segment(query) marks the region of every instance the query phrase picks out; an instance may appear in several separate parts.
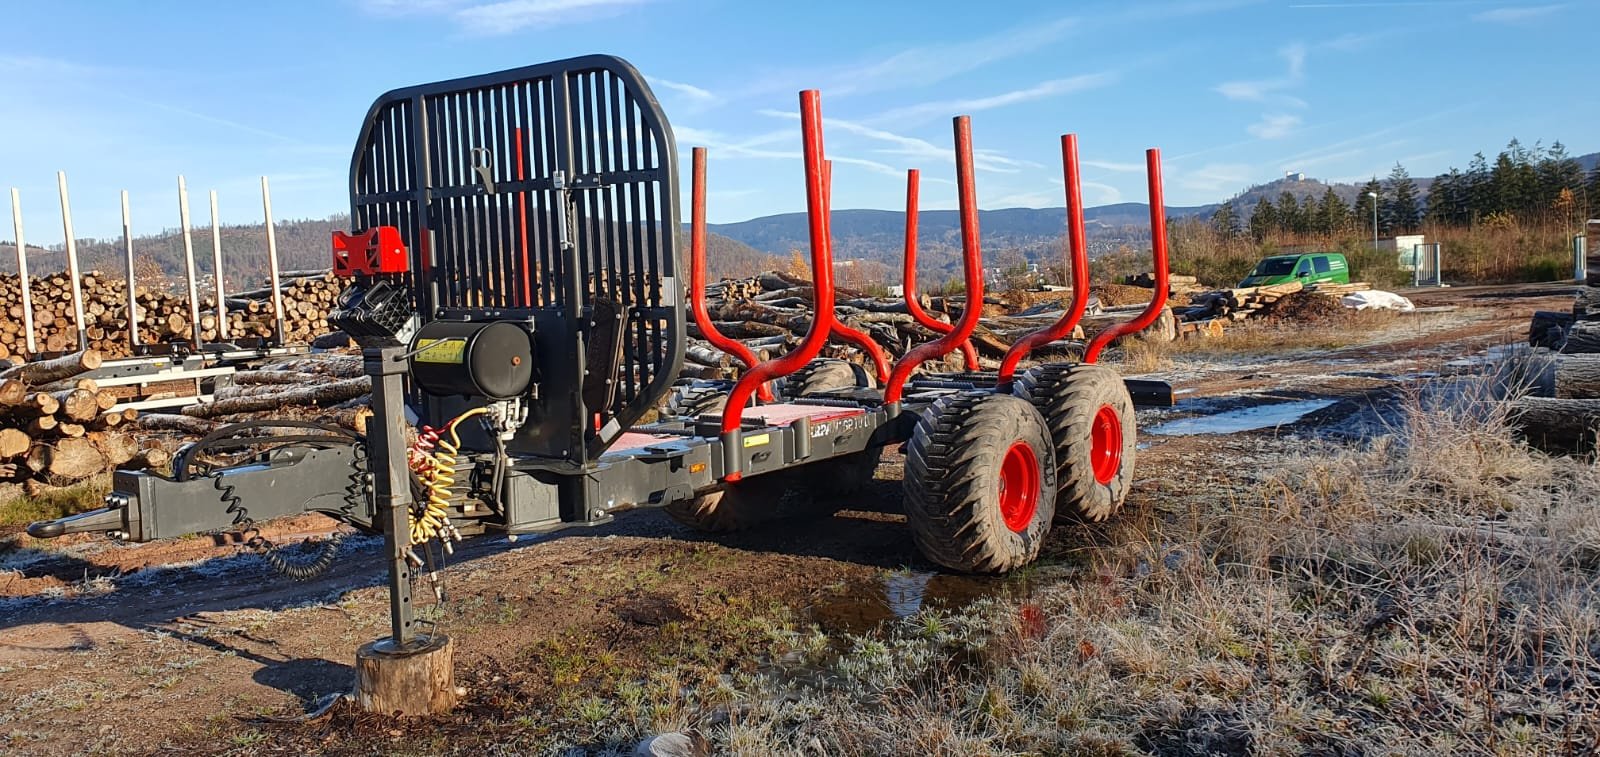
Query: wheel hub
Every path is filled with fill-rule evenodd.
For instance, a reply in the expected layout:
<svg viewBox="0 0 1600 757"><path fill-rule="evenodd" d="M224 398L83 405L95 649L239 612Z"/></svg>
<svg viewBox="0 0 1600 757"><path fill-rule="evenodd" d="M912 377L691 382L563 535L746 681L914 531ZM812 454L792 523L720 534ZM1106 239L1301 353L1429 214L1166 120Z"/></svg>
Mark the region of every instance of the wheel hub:
<svg viewBox="0 0 1600 757"><path fill-rule="evenodd" d="M1095 415L1091 428L1091 467L1095 480L1103 486L1112 482L1120 471L1124 439L1120 419L1115 409L1109 405L1103 405Z"/></svg>
<svg viewBox="0 0 1600 757"><path fill-rule="evenodd" d="M999 482L999 496L1001 513L1006 526L1014 532L1023 532L1033 520L1037 508L1041 476L1037 457L1030 445L1022 441L1017 441L1008 448L1002 460Z"/></svg>

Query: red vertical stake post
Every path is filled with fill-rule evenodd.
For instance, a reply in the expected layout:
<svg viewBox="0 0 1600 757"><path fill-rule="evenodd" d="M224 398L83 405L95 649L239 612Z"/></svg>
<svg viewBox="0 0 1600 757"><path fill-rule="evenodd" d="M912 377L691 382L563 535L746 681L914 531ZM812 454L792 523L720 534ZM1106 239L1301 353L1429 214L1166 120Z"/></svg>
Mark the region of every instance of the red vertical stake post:
<svg viewBox="0 0 1600 757"><path fill-rule="evenodd" d="M523 291L523 306L533 307L533 299L526 210L527 206L527 196L525 191L517 192ZM521 127L517 127L512 130L515 144L515 160L516 180L521 181L525 180L524 144Z"/></svg>
<svg viewBox="0 0 1600 757"><path fill-rule="evenodd" d="M709 314L705 300L706 258L706 149L696 146L692 151L691 223L691 244L689 293L692 316L705 339L716 347L740 360L747 371L758 364L754 354L746 345L720 333ZM763 402L771 402L773 396L767 384L763 383L757 388L758 396Z"/></svg>
<svg viewBox="0 0 1600 757"><path fill-rule="evenodd" d="M918 237L918 203L920 170L910 169L907 173L907 186L905 243L903 269L903 293L909 314L922 326L938 334L947 334L954 330L954 325L934 318L921 307L917 286L916 260ZM980 370L976 351L969 341L963 341L960 346L964 356L966 368L970 371Z"/></svg>
<svg viewBox="0 0 1600 757"><path fill-rule="evenodd" d="M1015 371L1021 360L1034 349L1048 343L1069 337L1085 313L1090 295L1089 269L1076 135L1068 134L1061 137L1068 229L1069 261L1072 280L1072 299L1067 310L1060 319L1050 326L1027 335L1009 349L1003 359L998 375L999 383L1004 384L1013 380Z"/></svg>
<svg viewBox="0 0 1600 757"><path fill-rule="evenodd" d="M800 92L800 103L810 242L816 313L808 330L797 348L777 359L760 363L742 376L731 391L722 419L721 434L725 481L738 481L741 477L742 436L740 432L744 407L759 385L779 376L791 374L817 356L831 333L834 319L834 289L832 277L832 259L824 181L824 157L819 93L813 89Z"/></svg>
<svg viewBox="0 0 1600 757"><path fill-rule="evenodd" d="M1152 250L1155 272L1155 289L1152 300L1145 310L1133 320L1116 325L1103 331L1092 339L1086 349L1084 363L1095 363L1103 349L1112 341L1120 337L1140 332L1156 321L1166 304L1169 293L1169 272L1168 249L1159 148L1147 150L1147 175L1152 233Z"/></svg>
<svg viewBox="0 0 1600 757"><path fill-rule="evenodd" d="M832 322L832 332L847 342L855 345L866 353L872 360L877 381L881 384L888 380L890 371L887 359L881 347L866 334L856 329L847 326L835 318ZM825 231L830 241L830 261L831 259L831 179L832 165L831 161L825 161L823 165L824 209L826 227Z"/></svg>
<svg viewBox="0 0 1600 757"><path fill-rule="evenodd" d="M897 408L910 374L925 361L946 355L971 336L981 317L984 289L977 206L973 176L972 142L969 116L959 116L954 119L954 132L957 157L957 177L966 300L961 317L951 332L934 341L920 345L910 351L895 364L885 390L885 402Z"/></svg>

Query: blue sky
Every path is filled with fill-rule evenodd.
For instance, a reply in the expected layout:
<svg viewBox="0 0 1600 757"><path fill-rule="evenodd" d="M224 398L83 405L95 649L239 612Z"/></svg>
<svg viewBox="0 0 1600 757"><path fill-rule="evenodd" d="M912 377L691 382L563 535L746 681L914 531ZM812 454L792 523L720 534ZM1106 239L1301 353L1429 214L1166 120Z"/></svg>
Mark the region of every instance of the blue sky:
<svg viewBox="0 0 1600 757"><path fill-rule="evenodd" d="M0 186L21 188L31 244L62 240L54 173L68 172L78 236L119 235L118 189L131 191L136 234L177 224L176 176L187 175L196 220L205 218L205 190L218 190L224 223L259 221L258 176L271 176L277 217L321 217L347 209L345 177L351 143L369 102L386 89L595 52L627 57L650 79L676 130L679 147L710 146L710 218L717 223L803 209L796 91L822 89L829 155L836 160L834 207L901 208L905 167L924 169L923 208L954 207L950 116L971 113L979 154L978 193L983 208L1062 205L1058 134L1079 132L1089 205L1144 199L1143 149L1164 148L1169 205L1211 203L1291 169L1334 180L1363 180L1402 161L1416 176L1431 176L1483 149L1492 155L1509 138L1566 142L1573 155L1595 151L1600 99L1585 94L1598 72L1586 44L1600 24L1600 3L1499 0L1155 0L1148 2L828 2L779 4L741 0L346 0L320 3L13 3L8 6L0 64ZM10 239L10 224L0 215L0 238Z"/></svg>

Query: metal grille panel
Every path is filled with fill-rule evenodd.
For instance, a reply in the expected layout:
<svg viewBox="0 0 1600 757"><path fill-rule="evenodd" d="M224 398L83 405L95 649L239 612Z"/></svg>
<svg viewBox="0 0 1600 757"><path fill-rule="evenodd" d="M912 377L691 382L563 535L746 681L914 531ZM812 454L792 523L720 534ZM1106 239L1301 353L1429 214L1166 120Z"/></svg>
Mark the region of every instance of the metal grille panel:
<svg viewBox="0 0 1600 757"><path fill-rule="evenodd" d="M398 227L412 255L411 283L425 320L451 313L470 317L530 317L542 328L563 320L584 344L597 300L623 316L621 360L607 408L586 408L626 427L667 390L681 362L683 330L676 273L678 226L676 149L668 123L641 76L628 63L609 56L590 56L394 91L379 98L370 111L351 164L352 224L357 230L385 224ZM574 348L572 370L583 364L581 344ZM593 375L579 382L613 378Z"/></svg>

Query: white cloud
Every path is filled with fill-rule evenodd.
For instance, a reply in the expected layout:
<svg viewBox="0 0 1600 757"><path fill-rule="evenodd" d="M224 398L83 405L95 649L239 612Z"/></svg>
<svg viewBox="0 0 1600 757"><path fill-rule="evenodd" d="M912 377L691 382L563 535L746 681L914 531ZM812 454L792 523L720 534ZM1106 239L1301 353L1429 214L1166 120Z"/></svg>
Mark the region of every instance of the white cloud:
<svg viewBox="0 0 1600 757"><path fill-rule="evenodd" d="M852 121L830 118L825 122L825 127L889 143L896 146L892 149L877 150L879 154L900 155L949 163L954 159L954 147L942 147L922 139L898 134ZM997 151L981 149L974 149L974 169L997 173L1017 173L1023 168L1038 168L1039 164L1007 157ZM799 113L769 109L758 110L761 115L798 121Z"/></svg>
<svg viewBox="0 0 1600 757"><path fill-rule="evenodd" d="M1496 8L1478 13L1471 17L1475 21L1493 23L1517 23L1547 16L1565 8L1566 3L1535 6L1517 6Z"/></svg>
<svg viewBox="0 0 1600 757"><path fill-rule="evenodd" d="M1241 101L1265 101L1272 93L1298 86L1304 80L1307 49L1305 45L1297 42L1280 49L1279 54L1287 63L1287 70L1285 76L1253 80L1246 80L1225 82L1215 87L1215 91L1229 99ZM1303 107L1304 102L1294 98Z"/></svg>
<svg viewBox="0 0 1600 757"><path fill-rule="evenodd" d="M639 4L649 0L500 0L486 3L473 0L359 0L359 6L368 13L387 16L446 16L465 32L487 36L507 34L531 28L543 28L591 20L620 13L625 7Z"/></svg>
<svg viewBox="0 0 1600 757"><path fill-rule="evenodd" d="M681 94L698 103L707 104L715 102L719 99L716 95L709 91L697 86L656 77L649 77L649 82L656 86L668 89Z"/></svg>
<svg viewBox="0 0 1600 757"><path fill-rule="evenodd" d="M1247 131L1254 136L1263 139L1279 139L1290 134L1302 123L1302 119L1298 116L1290 114L1264 114L1261 121L1247 127Z"/></svg>
<svg viewBox="0 0 1600 757"><path fill-rule="evenodd" d="M1192 192L1213 195L1222 192L1235 192L1242 188L1252 175L1252 166L1244 164L1212 163L1191 171L1174 171L1173 182L1179 187Z"/></svg>
<svg viewBox="0 0 1600 757"><path fill-rule="evenodd" d="M1124 163L1095 160L1080 160L1081 164L1087 166L1120 173L1139 173L1146 171L1146 166L1141 163Z"/></svg>
<svg viewBox="0 0 1600 757"><path fill-rule="evenodd" d="M1046 98L1081 92L1108 86L1116 80L1115 74L1107 71L1045 81L1031 87L975 98L928 102L890 110L871 118L868 122L900 122L915 121L937 116L952 116L973 113Z"/></svg>
<svg viewBox="0 0 1600 757"><path fill-rule="evenodd" d="M1106 205L1119 203L1123 201L1123 196L1120 190L1112 185L1096 182L1082 181L1081 187L1098 192L1098 197L1092 200L1086 198L1084 202L1086 206L1091 205Z"/></svg>

